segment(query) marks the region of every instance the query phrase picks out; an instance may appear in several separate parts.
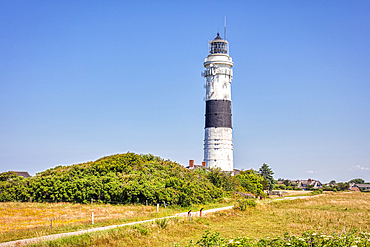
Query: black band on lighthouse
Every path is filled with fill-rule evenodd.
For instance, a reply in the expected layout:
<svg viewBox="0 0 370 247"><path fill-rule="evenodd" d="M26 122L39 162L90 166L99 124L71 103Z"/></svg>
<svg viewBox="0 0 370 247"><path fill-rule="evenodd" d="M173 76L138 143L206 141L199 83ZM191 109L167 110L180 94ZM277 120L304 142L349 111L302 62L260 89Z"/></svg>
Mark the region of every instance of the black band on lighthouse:
<svg viewBox="0 0 370 247"><path fill-rule="evenodd" d="M210 100L206 101L206 113L205 128L212 127L223 127L232 128L231 115L231 101L227 100Z"/></svg>

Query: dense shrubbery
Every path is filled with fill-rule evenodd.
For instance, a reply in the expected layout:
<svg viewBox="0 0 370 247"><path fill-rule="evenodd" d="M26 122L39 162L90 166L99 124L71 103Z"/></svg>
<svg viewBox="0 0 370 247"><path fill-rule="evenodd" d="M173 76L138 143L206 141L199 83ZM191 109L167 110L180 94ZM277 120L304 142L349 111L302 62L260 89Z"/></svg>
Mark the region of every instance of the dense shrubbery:
<svg viewBox="0 0 370 247"><path fill-rule="evenodd" d="M91 162L69 166L61 166L53 168L37 174L35 177L25 179L21 177L13 177L5 181L0 182L0 201L12 201L16 200L27 201L32 197L34 201L42 202L46 201L57 202L61 201L86 203L92 199L96 201L105 202L114 201L128 203L145 203L146 199L149 203L155 203L165 201L169 204L173 204L188 205L192 203L201 203L216 200L222 198L222 190L213 185L206 177L193 173L179 165L170 161L166 161L152 155L139 155L131 153L116 155L105 157L94 162Z"/></svg>
<svg viewBox="0 0 370 247"><path fill-rule="evenodd" d="M257 204L255 200L251 199L239 198L241 199L238 199L236 204L234 205L234 209L237 210L244 211L249 207L256 207Z"/></svg>
<svg viewBox="0 0 370 247"><path fill-rule="evenodd" d="M164 201L168 204L174 204L185 206L192 204L209 202L222 199L224 195L237 191L250 192L256 195L262 193L262 186L259 182L263 180L256 172L243 173L235 177L216 169L207 172L202 169L191 171L174 162L151 155L140 155L132 153L126 153L109 156L90 162L68 166L58 166L39 173L34 177L24 178L8 172L0 174L0 201L29 201L31 197L33 201L42 202L73 202L86 203L92 200L102 202L143 203L160 203Z"/></svg>
<svg viewBox="0 0 370 247"><path fill-rule="evenodd" d="M287 234L283 237L262 239L258 240L253 238L245 237L240 237L232 240L221 237L219 233L211 233L207 230L203 237L194 244L192 242L189 246L223 246L236 247L240 246L249 247L256 247L275 246L277 247L290 246L303 247L301 246L314 247L325 246L329 247L348 246L354 246L361 247L370 246L370 234L365 232L359 232L355 230L349 232L338 235L334 235L330 236L319 233L305 232L300 236L296 236Z"/></svg>

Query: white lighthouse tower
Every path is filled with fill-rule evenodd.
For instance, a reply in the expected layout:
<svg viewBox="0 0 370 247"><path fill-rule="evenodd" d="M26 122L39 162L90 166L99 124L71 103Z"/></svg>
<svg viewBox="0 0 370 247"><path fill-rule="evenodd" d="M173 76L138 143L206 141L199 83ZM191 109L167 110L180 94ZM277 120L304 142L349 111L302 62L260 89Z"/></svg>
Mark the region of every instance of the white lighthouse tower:
<svg viewBox="0 0 370 247"><path fill-rule="evenodd" d="M204 161L209 169L218 167L225 171L233 172L233 147L232 132L231 109L231 83L233 75L233 64L232 59L229 55L228 42L220 37L218 32L217 37L209 43L209 53L204 63L205 70L202 74L206 79L206 103L205 126L204 155Z"/></svg>

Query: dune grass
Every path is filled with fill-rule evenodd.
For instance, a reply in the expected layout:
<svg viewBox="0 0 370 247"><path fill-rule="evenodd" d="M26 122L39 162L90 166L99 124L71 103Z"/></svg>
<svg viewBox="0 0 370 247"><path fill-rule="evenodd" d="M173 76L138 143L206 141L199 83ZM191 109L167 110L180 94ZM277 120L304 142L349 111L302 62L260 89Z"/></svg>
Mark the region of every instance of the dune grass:
<svg viewBox="0 0 370 247"><path fill-rule="evenodd" d="M171 206L164 208L162 204L158 213L156 211L156 206L132 205L93 204L53 203L32 203L10 202L0 202L0 238L2 242L35 237L65 232L68 232L102 226L120 224L172 215L190 210L197 211L201 208L208 209L232 204L226 202L222 203L211 203L204 205L194 205L190 207L184 208L177 206ZM91 224L91 215L94 211L94 225ZM52 226L51 225L51 219L53 219Z"/></svg>
<svg viewBox="0 0 370 247"><path fill-rule="evenodd" d="M133 226L123 227L106 231L65 238L49 242L40 243L34 246L174 246L175 244L183 246L188 245L189 241L201 238L205 230L213 232L219 232L222 237L231 238L246 236L253 238L261 238L281 236L285 233L299 235L303 232L309 230L326 234L339 234L354 229L369 232L370 220L370 194L362 193L334 193L325 195L296 200L272 201L269 205L268 200L258 204L256 208L249 208L245 211L239 211L233 210L216 213L200 218L194 218L190 223L188 218L175 218L168 221L164 228L160 223L156 222Z"/></svg>

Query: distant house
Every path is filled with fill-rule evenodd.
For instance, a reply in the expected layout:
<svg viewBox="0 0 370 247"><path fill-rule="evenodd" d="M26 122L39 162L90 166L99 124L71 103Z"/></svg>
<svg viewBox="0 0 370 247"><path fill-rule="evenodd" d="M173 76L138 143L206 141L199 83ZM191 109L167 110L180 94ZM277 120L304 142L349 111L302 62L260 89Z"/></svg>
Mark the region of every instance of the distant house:
<svg viewBox="0 0 370 247"><path fill-rule="evenodd" d="M359 191L361 190L357 187L351 187L350 190L353 191Z"/></svg>
<svg viewBox="0 0 370 247"><path fill-rule="evenodd" d="M318 189L322 188L322 183L320 181L311 179L307 179L309 180L297 180L297 187L304 190L307 190L307 188L312 186L313 189Z"/></svg>
<svg viewBox="0 0 370 247"><path fill-rule="evenodd" d="M9 171L12 172L16 173L17 176L21 176L25 178L31 177L29 173L25 171Z"/></svg>
<svg viewBox="0 0 370 247"><path fill-rule="evenodd" d="M350 186L350 190L355 191L361 191L359 190L364 191L362 190L366 191L370 191L370 184L357 184L351 183Z"/></svg>

